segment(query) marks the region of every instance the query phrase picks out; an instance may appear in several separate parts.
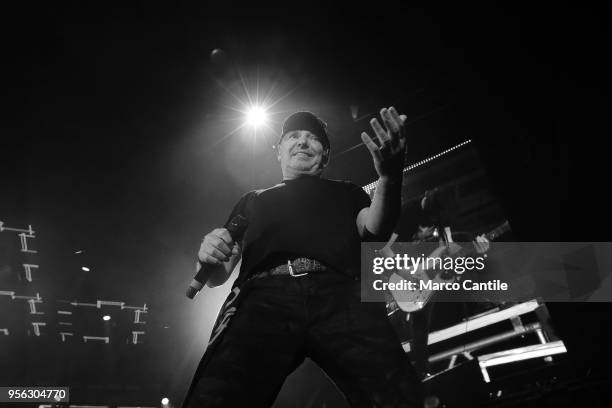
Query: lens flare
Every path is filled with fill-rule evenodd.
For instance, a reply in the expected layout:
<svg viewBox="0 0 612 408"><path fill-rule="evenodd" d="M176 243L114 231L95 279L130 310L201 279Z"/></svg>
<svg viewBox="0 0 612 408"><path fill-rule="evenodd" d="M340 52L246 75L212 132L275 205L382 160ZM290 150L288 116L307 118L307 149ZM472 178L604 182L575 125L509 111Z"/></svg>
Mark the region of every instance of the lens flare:
<svg viewBox="0 0 612 408"><path fill-rule="evenodd" d="M267 115L265 110L261 107L257 106L252 106L246 113L246 121L248 125L254 127L258 127L264 125L267 121Z"/></svg>

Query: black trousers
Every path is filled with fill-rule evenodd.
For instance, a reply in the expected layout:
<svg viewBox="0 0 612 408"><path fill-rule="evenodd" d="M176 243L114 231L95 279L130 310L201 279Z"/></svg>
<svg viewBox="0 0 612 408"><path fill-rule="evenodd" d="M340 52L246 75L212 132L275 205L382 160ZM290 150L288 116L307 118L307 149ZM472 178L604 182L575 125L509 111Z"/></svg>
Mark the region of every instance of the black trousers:
<svg viewBox="0 0 612 408"><path fill-rule="evenodd" d="M302 363L307 356L320 366L344 394L349 404L354 407L423 407L420 383L393 329L388 321L383 303L362 303L360 299L360 282L330 271L310 274L302 277L278 276L252 279L245 284L237 297L230 295L213 331L212 341L198 369L183 407L198 408L250 406L248 407L267 407L272 405L286 377Z"/></svg>

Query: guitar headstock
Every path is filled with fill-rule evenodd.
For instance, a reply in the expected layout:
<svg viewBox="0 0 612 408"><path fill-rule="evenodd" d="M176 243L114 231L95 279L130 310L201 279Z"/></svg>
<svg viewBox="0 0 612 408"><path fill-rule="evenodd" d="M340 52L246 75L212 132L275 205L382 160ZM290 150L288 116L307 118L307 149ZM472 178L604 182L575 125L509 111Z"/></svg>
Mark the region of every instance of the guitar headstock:
<svg viewBox="0 0 612 408"><path fill-rule="evenodd" d="M485 234L485 237L490 241L494 241L500 236L506 233L507 232L511 231L511 228L508 220L505 220L504 222L497 227L490 231L489 233Z"/></svg>

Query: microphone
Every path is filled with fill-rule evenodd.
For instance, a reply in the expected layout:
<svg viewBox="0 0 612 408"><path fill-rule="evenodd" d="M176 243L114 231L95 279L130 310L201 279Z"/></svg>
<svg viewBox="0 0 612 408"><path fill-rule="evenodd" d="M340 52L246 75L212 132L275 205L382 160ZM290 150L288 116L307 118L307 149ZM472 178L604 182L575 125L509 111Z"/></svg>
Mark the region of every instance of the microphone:
<svg viewBox="0 0 612 408"><path fill-rule="evenodd" d="M186 294L187 298L193 299L197 293L201 290L204 284L208 281L211 270L215 265L205 264L201 263L202 267L195 276L187 289ZM231 220L225 227L228 231L233 241L240 241L242 238L248 226L248 220L242 215L238 214L231 219Z"/></svg>

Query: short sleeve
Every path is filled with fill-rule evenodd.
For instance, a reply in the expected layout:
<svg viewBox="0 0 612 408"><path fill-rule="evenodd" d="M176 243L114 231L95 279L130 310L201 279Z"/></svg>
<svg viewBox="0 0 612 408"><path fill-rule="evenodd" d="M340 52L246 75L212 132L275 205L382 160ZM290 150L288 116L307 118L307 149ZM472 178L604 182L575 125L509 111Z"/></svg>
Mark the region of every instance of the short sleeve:
<svg viewBox="0 0 612 408"><path fill-rule="evenodd" d="M257 195L257 191L251 191L242 196L231 212L225 224L223 225L227 226L234 217L238 215L241 215L247 219L250 222L253 211L253 207L254 201Z"/></svg>

